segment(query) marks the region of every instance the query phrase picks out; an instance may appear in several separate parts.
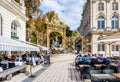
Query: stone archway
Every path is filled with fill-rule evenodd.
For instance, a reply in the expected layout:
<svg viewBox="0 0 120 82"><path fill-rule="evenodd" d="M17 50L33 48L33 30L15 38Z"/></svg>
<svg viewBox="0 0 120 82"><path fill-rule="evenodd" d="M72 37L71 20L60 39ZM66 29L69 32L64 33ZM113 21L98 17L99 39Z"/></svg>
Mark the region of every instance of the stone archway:
<svg viewBox="0 0 120 82"><path fill-rule="evenodd" d="M52 25L47 25L47 48L50 48L49 44L50 46L50 37L49 37L52 32L56 32L60 34L62 37L62 44L64 49L65 47L65 42L66 32L66 28L60 26Z"/></svg>
<svg viewBox="0 0 120 82"><path fill-rule="evenodd" d="M26 38L27 40L25 40L31 42L31 38L32 38L32 43L37 44L38 43L38 34L36 30L29 28L28 28L26 33L27 33L27 38ZM34 41L36 39L36 41ZM33 40L34 39L34 40Z"/></svg>
<svg viewBox="0 0 120 82"><path fill-rule="evenodd" d="M60 33L56 32L51 32L49 35L49 37L50 41L49 39L50 45L48 46L52 47L55 46L60 48L61 46L62 48L62 35Z"/></svg>

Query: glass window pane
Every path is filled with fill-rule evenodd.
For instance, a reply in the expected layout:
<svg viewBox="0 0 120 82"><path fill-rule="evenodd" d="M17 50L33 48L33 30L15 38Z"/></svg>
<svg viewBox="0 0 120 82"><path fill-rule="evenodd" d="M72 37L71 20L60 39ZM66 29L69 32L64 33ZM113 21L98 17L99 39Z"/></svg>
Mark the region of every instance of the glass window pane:
<svg viewBox="0 0 120 82"><path fill-rule="evenodd" d="M118 2L113 2L112 5L112 9L114 10L118 10Z"/></svg>
<svg viewBox="0 0 120 82"><path fill-rule="evenodd" d="M116 47L116 51L118 51L118 44Z"/></svg>
<svg viewBox="0 0 120 82"><path fill-rule="evenodd" d="M98 21L98 29L100 29L100 21Z"/></svg>
<svg viewBox="0 0 120 82"><path fill-rule="evenodd" d="M102 21L102 25L101 25L104 30L104 21Z"/></svg>
<svg viewBox="0 0 120 82"><path fill-rule="evenodd" d="M114 21L112 21L112 28L114 28Z"/></svg>
<svg viewBox="0 0 120 82"><path fill-rule="evenodd" d="M118 28L119 26L119 21L118 16L114 15L112 18L112 28Z"/></svg>
<svg viewBox="0 0 120 82"><path fill-rule="evenodd" d="M114 51L114 45L112 45L112 51Z"/></svg>
<svg viewBox="0 0 120 82"><path fill-rule="evenodd" d="M103 3L99 3L98 6L98 10L104 10L104 4Z"/></svg>
<svg viewBox="0 0 120 82"><path fill-rule="evenodd" d="M14 21L11 25L11 35L16 36L17 36L17 25Z"/></svg>

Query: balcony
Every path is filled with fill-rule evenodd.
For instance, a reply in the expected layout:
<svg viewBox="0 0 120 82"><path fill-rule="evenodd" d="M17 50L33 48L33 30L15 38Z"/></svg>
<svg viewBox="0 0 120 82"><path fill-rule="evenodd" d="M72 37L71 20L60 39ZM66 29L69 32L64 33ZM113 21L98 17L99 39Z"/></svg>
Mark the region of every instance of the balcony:
<svg viewBox="0 0 120 82"><path fill-rule="evenodd" d="M119 30L119 28L112 28L111 30L114 32L118 32Z"/></svg>
<svg viewBox="0 0 120 82"><path fill-rule="evenodd" d="M104 29L97 29L98 32L104 32Z"/></svg>

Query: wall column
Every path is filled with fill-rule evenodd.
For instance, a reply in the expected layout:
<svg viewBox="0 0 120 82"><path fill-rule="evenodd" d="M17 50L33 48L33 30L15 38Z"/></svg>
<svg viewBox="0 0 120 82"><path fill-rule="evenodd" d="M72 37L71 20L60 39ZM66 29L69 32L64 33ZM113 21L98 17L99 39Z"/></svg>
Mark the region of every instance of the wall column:
<svg viewBox="0 0 120 82"><path fill-rule="evenodd" d="M49 33L50 35L48 28L47 31L47 48L49 48L49 42L50 44L49 37Z"/></svg>

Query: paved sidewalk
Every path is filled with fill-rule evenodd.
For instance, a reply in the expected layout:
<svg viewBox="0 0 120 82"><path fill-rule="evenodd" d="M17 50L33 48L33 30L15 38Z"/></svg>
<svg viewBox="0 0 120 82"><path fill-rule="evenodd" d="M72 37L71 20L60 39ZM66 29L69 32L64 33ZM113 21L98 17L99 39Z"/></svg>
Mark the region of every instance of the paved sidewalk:
<svg viewBox="0 0 120 82"><path fill-rule="evenodd" d="M80 75L79 71L75 70L74 63L73 64L75 57L75 55L71 54L57 54L59 55L55 55L51 57L51 62L52 62L50 66L43 66L39 65L32 69L33 71L33 75L36 75L36 77L32 78L27 77L29 76L25 76L25 74L21 73L13 77L12 80L8 81L3 81L6 82L81 82ZM27 70L28 70L31 68L28 66Z"/></svg>
<svg viewBox="0 0 120 82"><path fill-rule="evenodd" d="M73 62L74 61L67 61L63 62L60 62L54 63L46 70L34 80L32 81L35 82L82 82L80 78L80 72L76 70L74 66L72 65L74 65Z"/></svg>
<svg viewBox="0 0 120 82"><path fill-rule="evenodd" d="M74 61L74 60L76 56L75 54L69 53L67 54L60 54L52 55L51 60L51 62L59 62L70 61Z"/></svg>

